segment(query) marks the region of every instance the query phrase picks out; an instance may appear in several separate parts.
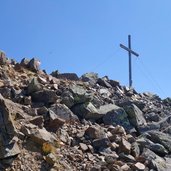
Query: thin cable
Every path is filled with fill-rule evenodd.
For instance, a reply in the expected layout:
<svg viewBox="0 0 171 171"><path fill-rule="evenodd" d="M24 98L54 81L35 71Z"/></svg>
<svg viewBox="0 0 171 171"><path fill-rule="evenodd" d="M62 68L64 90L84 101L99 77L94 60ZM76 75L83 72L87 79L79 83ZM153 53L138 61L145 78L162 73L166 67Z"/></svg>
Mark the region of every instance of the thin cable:
<svg viewBox="0 0 171 171"><path fill-rule="evenodd" d="M146 65L141 61L142 64L146 69L151 76L155 83L163 94L166 96L166 94L164 90L163 90L158 82L155 78L150 72Z"/></svg>
<svg viewBox="0 0 171 171"><path fill-rule="evenodd" d="M141 72L145 73L143 74L147 76L145 77L152 81L153 85L159 89L157 90L161 90L159 91L166 96L166 93L165 92L161 87L154 77L151 73L148 68L144 63L142 60L139 60L141 64L142 65L137 64L140 66L145 70ZM145 71L147 72L144 72Z"/></svg>
<svg viewBox="0 0 171 171"><path fill-rule="evenodd" d="M119 51L120 48L119 47L113 52L112 53L112 54L107 57L104 58L103 61L102 61L93 67L92 70L96 70L98 68L102 66L108 61L112 58L115 56L113 55L116 55Z"/></svg>

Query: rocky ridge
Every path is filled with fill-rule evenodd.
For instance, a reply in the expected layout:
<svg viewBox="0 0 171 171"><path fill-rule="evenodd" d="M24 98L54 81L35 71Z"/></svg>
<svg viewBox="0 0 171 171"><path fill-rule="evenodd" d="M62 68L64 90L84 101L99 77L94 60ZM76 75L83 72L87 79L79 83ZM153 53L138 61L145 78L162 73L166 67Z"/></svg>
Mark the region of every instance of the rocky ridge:
<svg viewBox="0 0 171 171"><path fill-rule="evenodd" d="M79 78L75 73L67 73L61 74L57 71L52 72L50 75L39 69L40 62L34 58L30 60L25 58L19 63L6 57L5 53L0 52L0 151L0 170L13 171L48 171L64 170L69 171L124 171L164 171L171 170L171 129L170 125L171 121L171 99L169 98L163 100L156 95L149 93L139 93L134 90L121 85L118 81L111 80L106 76L100 79L96 73L89 73L85 74Z"/></svg>

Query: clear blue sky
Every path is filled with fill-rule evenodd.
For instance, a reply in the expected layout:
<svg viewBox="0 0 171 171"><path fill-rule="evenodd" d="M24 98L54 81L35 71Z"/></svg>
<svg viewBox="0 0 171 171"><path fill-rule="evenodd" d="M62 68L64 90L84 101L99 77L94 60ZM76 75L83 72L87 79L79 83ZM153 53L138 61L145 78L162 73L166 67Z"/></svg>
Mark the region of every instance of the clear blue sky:
<svg viewBox="0 0 171 171"><path fill-rule="evenodd" d="M0 29L0 49L5 51L8 57L15 58L18 62L24 57L32 58L37 57L42 61L42 68L50 72L57 69L61 72L72 72L76 73L80 76L84 73L92 71L99 73L100 76L108 75L110 79L118 80L123 85L128 85L128 59L127 52L118 47L120 43L127 45L127 37L130 33L132 37L132 48L140 54L140 58L132 57L133 67L133 86L139 92L149 91L158 94L161 98L171 97L171 17L171 0L144 0L140 1L136 0L28 0L1 0L0 20L1 24Z"/></svg>

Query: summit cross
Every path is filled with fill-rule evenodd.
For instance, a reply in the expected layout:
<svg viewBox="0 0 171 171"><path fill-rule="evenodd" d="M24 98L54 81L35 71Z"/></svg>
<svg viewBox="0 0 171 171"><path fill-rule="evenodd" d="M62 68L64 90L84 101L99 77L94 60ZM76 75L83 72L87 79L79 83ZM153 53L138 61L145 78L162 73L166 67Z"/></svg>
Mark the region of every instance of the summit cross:
<svg viewBox="0 0 171 171"><path fill-rule="evenodd" d="M131 62L132 55L131 57L132 54L136 56L137 58L139 55L139 54L135 52L131 49L131 35L128 35L128 47L127 47L122 44L120 44L120 47L127 51L128 51L129 61L129 88L132 88L132 82L133 84L132 77L132 60Z"/></svg>

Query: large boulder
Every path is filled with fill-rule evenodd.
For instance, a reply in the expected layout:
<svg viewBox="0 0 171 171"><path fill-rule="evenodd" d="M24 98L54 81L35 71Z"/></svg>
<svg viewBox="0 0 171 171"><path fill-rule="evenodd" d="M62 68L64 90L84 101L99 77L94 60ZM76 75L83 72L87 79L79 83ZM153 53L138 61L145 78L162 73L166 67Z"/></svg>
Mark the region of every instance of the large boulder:
<svg viewBox="0 0 171 171"><path fill-rule="evenodd" d="M150 131L146 134L148 139L150 139L152 142L161 144L162 145L170 152L171 152L171 139L170 135L163 133L159 131L151 130L153 131Z"/></svg>
<svg viewBox="0 0 171 171"><path fill-rule="evenodd" d="M91 73L87 73L81 76L81 80L85 82L89 82L91 84L95 84L97 82L98 78L98 74L97 73L89 72Z"/></svg>
<svg viewBox="0 0 171 171"><path fill-rule="evenodd" d="M78 81L79 80L79 76L78 78L77 74L73 73L61 73L63 74L59 74L55 77L61 79L65 79L74 81Z"/></svg>
<svg viewBox="0 0 171 171"><path fill-rule="evenodd" d="M89 103L85 103L78 105L74 106L72 109L73 112L80 117L85 119L97 121L97 120L102 119L104 124L109 125L120 125L128 129L131 129L132 127L130 124L129 119L128 121L127 115L123 108L117 106L113 104L111 104L103 105L98 108L96 108L90 101Z"/></svg>
<svg viewBox="0 0 171 171"><path fill-rule="evenodd" d="M160 155L164 155L168 154L168 152L166 148L161 144L157 143L155 143L151 141L147 138L142 135L142 136L139 137L136 141L138 144L141 150L141 151L145 148L147 148Z"/></svg>
<svg viewBox="0 0 171 171"><path fill-rule="evenodd" d="M39 69L40 65L40 61L37 59L33 58L29 61L28 66L28 68L33 71L35 72L39 71L40 67Z"/></svg>
<svg viewBox="0 0 171 171"><path fill-rule="evenodd" d="M71 123L77 121L78 121L78 117L75 115L73 113L66 105L62 104L57 104L57 103L53 105L48 109L54 112L58 117L64 120L65 120L65 122Z"/></svg>
<svg viewBox="0 0 171 171"><path fill-rule="evenodd" d="M99 85L107 88L112 88L112 87L109 82L109 80L107 76L106 76L102 78L99 78L97 81L97 82Z"/></svg>
<svg viewBox="0 0 171 171"><path fill-rule="evenodd" d="M45 125L47 129L48 130L52 132L56 132L65 122L65 120L61 118L53 112L54 111L49 110L48 117L46 117L46 123L45 121L46 124Z"/></svg>
<svg viewBox="0 0 171 171"><path fill-rule="evenodd" d="M86 88L84 86L76 85L72 85L68 87L70 88L69 89L64 91L62 94L62 103L63 103L69 107L70 108L76 104L79 104L87 102L91 100L92 98L91 94L88 94Z"/></svg>
<svg viewBox="0 0 171 171"><path fill-rule="evenodd" d="M31 96L33 101L35 102L48 104L52 104L56 102L57 98L56 92L52 90L48 90L46 89L44 90L38 91L32 94Z"/></svg>
<svg viewBox="0 0 171 171"><path fill-rule="evenodd" d="M1 94L0 95L0 131L0 159L1 159L14 156L20 153L19 146L18 148L17 142L15 137L16 135L16 131L14 123L13 118L16 114L18 109L17 106L15 107L14 103L13 103L10 101L3 98Z"/></svg>
<svg viewBox="0 0 171 171"><path fill-rule="evenodd" d="M147 125L146 121L143 115L143 112L134 104L130 104L132 105L125 106L124 108L128 116L128 118L130 122L135 128L139 130L140 127L143 127Z"/></svg>
<svg viewBox="0 0 171 171"><path fill-rule="evenodd" d="M72 112L66 105L62 104L57 104L57 103L53 105L49 108L49 111L47 117L45 118L46 122L46 128L51 131L55 132L65 123L70 123L70 124L75 122L78 121L78 117L72 113Z"/></svg>
<svg viewBox="0 0 171 171"><path fill-rule="evenodd" d="M167 162L161 157L156 154L150 150L146 148L143 151L143 152L140 157L141 157L141 161L142 159L144 163L147 163L147 165L149 168L150 169L158 171L169 171L170 169L170 167L168 168Z"/></svg>
<svg viewBox="0 0 171 171"><path fill-rule="evenodd" d="M38 91L42 90L42 86L41 85L38 81L37 78L33 78L29 83L27 88L27 92L28 94L32 94L36 92L37 91Z"/></svg>
<svg viewBox="0 0 171 171"><path fill-rule="evenodd" d="M103 128L98 125L93 125L89 127L88 127L85 132L85 137L89 139L96 139L107 138L106 134Z"/></svg>
<svg viewBox="0 0 171 171"><path fill-rule="evenodd" d="M105 115L103 116L103 120L104 124L109 125L120 125L127 129L128 130L132 128L132 127L128 119L128 116L124 109L113 104L107 104L109 105L102 106L99 110L100 113L104 113Z"/></svg>
<svg viewBox="0 0 171 171"><path fill-rule="evenodd" d="M6 54L2 51L0 51L0 65L5 65L7 63L8 59L6 58Z"/></svg>
<svg viewBox="0 0 171 171"><path fill-rule="evenodd" d="M89 103L85 103L76 105L72 108L73 113L74 113L81 118L92 120L97 120L103 117L103 114L100 114L95 106L90 102Z"/></svg>
<svg viewBox="0 0 171 171"><path fill-rule="evenodd" d="M55 136L54 134L53 136L53 134L49 132L44 128L41 129L34 125L30 123L31 124L26 124L21 127L21 131L24 135L28 137L34 142L41 145L46 142L53 143L57 140Z"/></svg>

